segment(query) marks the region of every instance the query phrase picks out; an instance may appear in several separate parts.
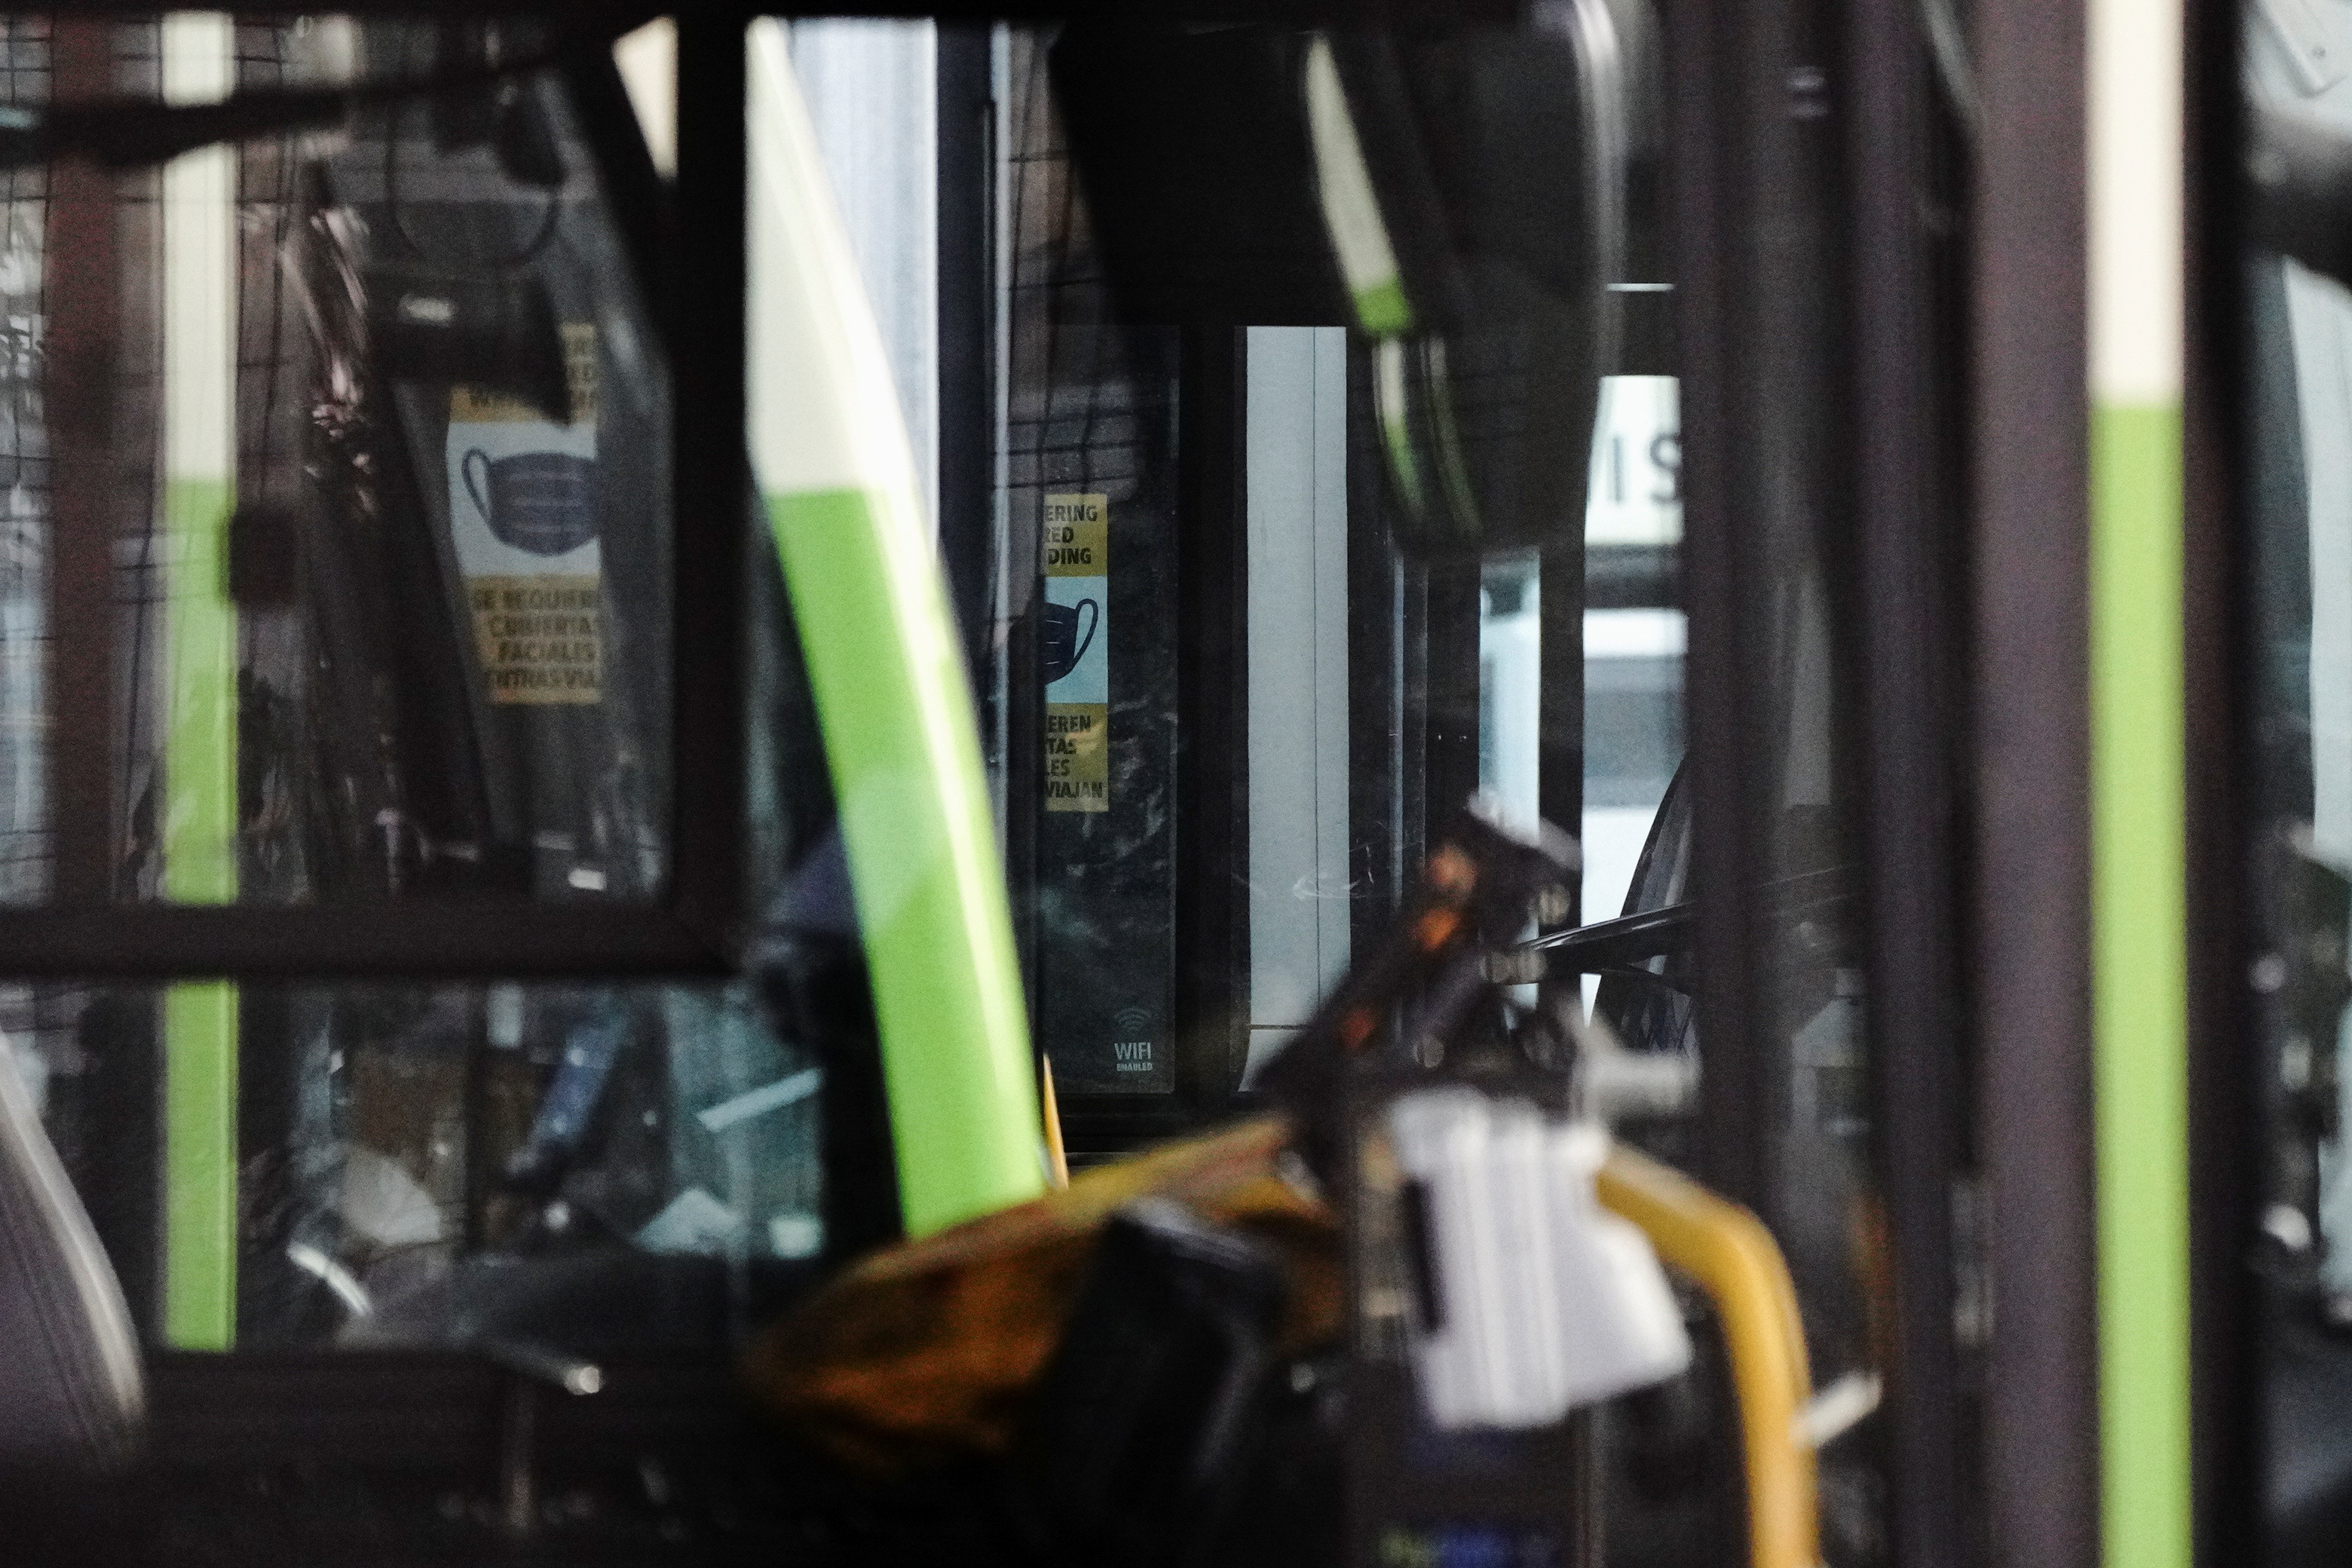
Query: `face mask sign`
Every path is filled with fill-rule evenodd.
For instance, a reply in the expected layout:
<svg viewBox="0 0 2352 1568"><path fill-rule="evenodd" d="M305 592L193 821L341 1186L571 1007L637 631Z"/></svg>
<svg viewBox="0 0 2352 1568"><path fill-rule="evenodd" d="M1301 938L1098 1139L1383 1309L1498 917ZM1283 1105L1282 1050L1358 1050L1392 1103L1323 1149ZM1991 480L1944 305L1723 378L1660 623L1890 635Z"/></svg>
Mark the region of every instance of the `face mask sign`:
<svg viewBox="0 0 2352 1568"><path fill-rule="evenodd" d="M595 704L603 699L602 561L598 533L596 440L596 348L593 326L569 323L562 328L573 419L555 424L541 410L469 385L453 387L446 447L452 540L471 616L486 696L494 704Z"/></svg>
<svg viewBox="0 0 2352 1568"><path fill-rule="evenodd" d="M1105 625L1109 602L1108 498L1100 494L1049 494L1045 497L1042 567L1045 574L1041 658L1046 689L1045 807L1049 812L1104 812L1109 810L1109 641Z"/></svg>

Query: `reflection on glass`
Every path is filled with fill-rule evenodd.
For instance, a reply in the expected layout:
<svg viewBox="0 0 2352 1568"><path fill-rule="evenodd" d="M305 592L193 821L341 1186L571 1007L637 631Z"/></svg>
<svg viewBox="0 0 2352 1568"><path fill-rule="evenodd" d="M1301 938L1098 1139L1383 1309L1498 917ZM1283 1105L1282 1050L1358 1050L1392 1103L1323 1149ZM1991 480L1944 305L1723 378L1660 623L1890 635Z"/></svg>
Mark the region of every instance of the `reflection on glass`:
<svg viewBox="0 0 2352 1568"><path fill-rule="evenodd" d="M233 1131L205 1170L153 1136L160 1100L168 1097L170 993L53 987L0 990L0 1028L125 1285L134 1317L152 1339L184 1348L467 1346L496 1337L575 1350L724 1343L751 1301L819 1253L824 1240L818 1129L823 1072L775 1031L748 988L495 985L241 988L242 1071L232 1079ZM189 1189L225 1185L236 1217L225 1242ZM224 1290L223 1320L196 1337L187 1298L199 1286Z"/></svg>
<svg viewBox="0 0 2352 1568"><path fill-rule="evenodd" d="M547 900L650 898L667 878L668 395L657 342L633 289L619 227L571 99L551 77L530 75L369 110L343 135L286 134L202 150L118 179L73 163L7 175L0 280L19 346L2 366L0 452L16 564L0 626L0 893L11 898L278 904L492 892ZM160 23L7 23L0 97L17 105L108 92L204 103L231 91L476 68L488 36L394 22L247 22L179 15ZM527 29L503 38L510 56L535 47Z"/></svg>
<svg viewBox="0 0 2352 1568"><path fill-rule="evenodd" d="M1168 1097L1177 1087L1174 905L1180 811L1176 796L1180 333L1172 326L1116 322L1070 164L1042 38L1013 33L1001 64L1005 128L1002 222L1011 256L999 301L1005 355L1000 444L1000 615L1023 633L997 670L991 763L1002 782L1005 836L1038 1037L1063 1094Z"/></svg>
<svg viewBox="0 0 2352 1568"><path fill-rule="evenodd" d="M2260 632L2263 828L2280 869L2270 914L2288 926L2274 936L2293 963L2304 924L2325 921L2327 900L2298 895L2309 884L2352 868L2352 445L2344 368L2352 363L2352 310L2340 284L2292 259L2257 252L2249 264L2256 419L2257 625ZM2352 1195L2339 1140L2345 1079L2341 1033L2326 1006L2289 1010L2274 1091L2292 1150L2274 1162L2274 1230L2303 1243L2293 1247L2330 1303L2352 1303ZM2317 13L2272 18L2260 7L2249 9L2249 88L2256 104L2340 135L2352 132L2352 101L2337 71L2321 66L2335 35ZM2330 1312L2352 1321L2352 1311L2338 1304ZM2308 983L2290 986L2290 996L2312 990Z"/></svg>
<svg viewBox="0 0 2352 1568"><path fill-rule="evenodd" d="M1521 554L1489 558L1482 568L1479 631L1480 686L1479 791L1501 821L1521 834L1532 834L1541 818L1541 569L1538 556Z"/></svg>
<svg viewBox="0 0 2352 1568"><path fill-rule="evenodd" d="M1596 421L1585 521L1584 690L1581 906L1586 921L1601 921L1654 906L1637 897L1636 872L1683 750L1683 661L1687 631L1679 604L1678 550L1682 536L1678 384L1670 374L1619 374L1603 380ZM1581 984L1588 1011L1597 999L1601 977L1588 974ZM1667 297L1660 293L1639 297L1651 305Z"/></svg>
<svg viewBox="0 0 2352 1568"><path fill-rule="evenodd" d="M76 162L13 174L0 191L0 295L20 336L0 364L0 474L11 531L0 535L0 897L285 904L493 895L544 900L651 899L668 877L669 405L662 345L630 284L630 245L594 156L583 109L551 73L486 78L487 51L530 58L535 32L329 19L240 23L213 17L0 24L0 95L19 105L104 93L205 102L230 90L471 70L473 86L379 103L336 133L255 139L117 177ZM497 1340L569 1350L723 1344L826 1247L819 1066L756 984L332 984L0 986L0 1028L152 1343L190 1350L409 1345L478 1352ZM752 558L751 879L772 892L831 819L831 800L772 555Z"/></svg>
<svg viewBox="0 0 2352 1568"><path fill-rule="evenodd" d="M2331 181L2302 179L2315 168L2338 168L2352 139L2352 20L2332 6L2249 5L2243 8L2245 77L2255 141L2241 268L2246 473L2240 492L2249 563L2250 689L2242 695L2254 719L2247 848L2252 891L2254 1021L2262 1118L2260 1232L2250 1240L2263 1282L2264 1531L2273 1563L2323 1562L2338 1548L2352 1495L2343 1402L2334 1397L2352 1357L2352 1167L2343 1131L2352 1069L2347 934L2352 934L2352 315L2338 251L2346 194Z"/></svg>

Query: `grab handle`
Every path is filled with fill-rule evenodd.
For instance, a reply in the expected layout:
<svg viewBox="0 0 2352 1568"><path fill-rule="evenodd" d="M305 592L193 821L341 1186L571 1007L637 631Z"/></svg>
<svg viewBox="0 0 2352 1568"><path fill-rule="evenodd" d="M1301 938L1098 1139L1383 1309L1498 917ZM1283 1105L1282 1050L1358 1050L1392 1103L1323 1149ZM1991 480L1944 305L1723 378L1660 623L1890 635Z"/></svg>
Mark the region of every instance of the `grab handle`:
<svg viewBox="0 0 2352 1568"><path fill-rule="evenodd" d="M1601 1203L1643 1232L1663 1260L1689 1277L1707 1293L1722 1323L1741 1421L1753 1568L1820 1568L1815 1455L1800 1435L1799 1418L1810 1395L1810 1374L1794 1288L1780 1250L1765 1226L1749 1210L1718 1196L1679 1173L1633 1150L1615 1146L1597 1175Z"/></svg>

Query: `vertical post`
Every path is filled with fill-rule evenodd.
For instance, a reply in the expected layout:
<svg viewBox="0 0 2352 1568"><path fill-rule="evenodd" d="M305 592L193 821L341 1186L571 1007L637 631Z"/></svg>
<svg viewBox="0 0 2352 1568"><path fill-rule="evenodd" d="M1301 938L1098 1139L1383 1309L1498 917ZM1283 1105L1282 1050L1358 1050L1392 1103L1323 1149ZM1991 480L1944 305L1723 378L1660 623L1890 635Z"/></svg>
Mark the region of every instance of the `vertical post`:
<svg viewBox="0 0 2352 1568"><path fill-rule="evenodd" d="M2198 759L2186 782L2189 1121L2192 1549L2199 1563L2227 1563L2256 1535L2266 1501L2261 1463L2257 1334L2263 1287L2243 1263L2243 1243L2261 1201L2260 1164L2249 1155L2264 1135L2256 1080L2245 1068L2247 956L2252 950L2246 848L2253 783L2252 639L2249 525L2262 510L2240 477L2260 475L2259 412L2268 402L2251 363L2256 321L2241 249L2244 15L2238 5L2209 0L2188 7L2184 154L2188 169L2184 274L2194 281L2185 300L2183 416L2183 692L2185 755Z"/></svg>
<svg viewBox="0 0 2352 1568"><path fill-rule="evenodd" d="M1696 962L1706 981L1696 999L1697 1031L1707 1055L1700 1090L1701 1171L1712 1185L1774 1218L1773 1139L1785 1093L1770 1018L1772 995L1755 891L1770 874L1773 816L1771 626L1760 585L1769 580L1772 514L1759 474L1784 474L1762 405L1783 391L1766 284L1785 281L1762 239L1790 226L1786 213L1762 219L1787 141L1786 35L1778 4L1717 5L1690 2L1666 7L1678 328L1685 531L1682 569L1688 616L1686 764L1695 817L1692 880L1698 902Z"/></svg>
<svg viewBox="0 0 2352 1568"><path fill-rule="evenodd" d="M1180 808L1174 909L1177 950L1176 1025L1183 1087L1219 1094L1238 1081L1245 1064L1249 1036L1249 908L1245 881L1229 873L1247 857L1250 776L1246 742L1249 588L1245 549L1247 333L1242 329L1202 324L1183 329L1178 439L1181 528L1177 539L1177 794Z"/></svg>
<svg viewBox="0 0 2352 1568"><path fill-rule="evenodd" d="M2112 1568L2188 1568L2190 1543L2188 1209L2186 879L2182 556L2183 215L2183 8L2179 0L2091 0L2088 94L2092 880L2101 1446L2105 1562Z"/></svg>
<svg viewBox="0 0 2352 1568"><path fill-rule="evenodd" d="M1580 837L1582 830L1585 738L1583 633L1586 591L1585 549L1580 534L1545 545L1540 557L1538 598L1540 679L1538 793L1540 816L1567 833ZM1583 911L1580 907L1581 876L1569 880L1573 901L1561 924L1571 927L1617 911Z"/></svg>
<svg viewBox="0 0 2352 1568"><path fill-rule="evenodd" d="M1963 1480L1960 1373L1955 1328L1953 1192L1964 1168L1965 1055L1959 979L1958 764L1951 717L1958 704L1953 550L1958 507L1937 502L1946 454L1957 450L1957 403L1937 394L1958 378L1936 329L1937 298L1921 187L1931 166L1931 109L1925 40L1916 0L1861 0L1846 8L1846 158L1852 193L1848 272L1853 374L1849 404L1855 507L1855 637L1869 673L1856 693L1861 774L1867 1017L1878 1179L1894 1246L1890 1534L1905 1568L1951 1568L1972 1558Z"/></svg>
<svg viewBox="0 0 2352 1568"><path fill-rule="evenodd" d="M1990 1209L1985 1253L1994 1324L1987 1355L1983 1452L1990 1561L2022 1568L2072 1568L2099 1560L2098 1432L2090 1058L2090 788L2086 721L2088 432L2084 352L2084 5L2036 0L1982 0L1973 14L1982 107L1973 197L1974 529L1975 962L1981 1142Z"/></svg>
<svg viewBox="0 0 2352 1568"><path fill-rule="evenodd" d="M992 31L981 24L941 23L936 31L935 63L937 101L936 236L937 447L935 521L952 604L976 692L991 677L990 554L995 521L995 395L998 373L995 333L995 199Z"/></svg>
<svg viewBox="0 0 2352 1568"><path fill-rule="evenodd" d="M802 641L833 777L877 1021L906 1229L918 1236L1044 1191L1034 1068L965 672L881 342L825 180L777 23L753 23L747 83L743 35L719 20L681 26L681 72L698 67L735 116L732 190L698 186L734 216L734 290L711 299L698 330L743 318L744 93L750 88L751 284L748 328L709 346L740 355L749 342L751 447ZM698 146L719 156L716 105L698 117L692 90L681 93L680 206L688 212ZM703 405L713 424L725 399Z"/></svg>
<svg viewBox="0 0 2352 1568"><path fill-rule="evenodd" d="M232 903L237 895L236 620L225 591L225 540L234 491L236 290L234 149L215 146L179 157L163 171L163 457L159 528L166 545L165 645L168 650L163 805L163 896L173 903ZM235 1338L237 993L227 982L175 984L164 998L166 1247L163 1336L176 1349L226 1350ZM171 13L162 23L162 83L167 102L203 102L226 97L232 88L233 24L223 13Z"/></svg>
<svg viewBox="0 0 2352 1568"><path fill-rule="evenodd" d="M750 476L743 461L745 327L743 33L740 15L682 16L677 28L676 211L680 218L671 287L680 303L670 319L673 398L673 786L677 902L679 912L710 942L725 942L741 915L744 887L738 862L744 808L744 617L748 615Z"/></svg>

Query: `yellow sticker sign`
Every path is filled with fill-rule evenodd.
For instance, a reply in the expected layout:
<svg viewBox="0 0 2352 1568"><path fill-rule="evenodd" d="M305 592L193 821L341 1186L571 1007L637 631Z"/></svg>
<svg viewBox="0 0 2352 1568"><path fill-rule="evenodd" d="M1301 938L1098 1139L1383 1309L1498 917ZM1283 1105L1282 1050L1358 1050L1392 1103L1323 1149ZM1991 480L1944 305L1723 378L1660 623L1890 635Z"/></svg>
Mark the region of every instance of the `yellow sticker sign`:
<svg viewBox="0 0 2352 1568"><path fill-rule="evenodd" d="M1041 567L1045 580L1040 614L1041 658L1045 694L1045 809L1049 812L1106 812L1109 805L1108 497L1101 494L1049 494L1044 497Z"/></svg>
<svg viewBox="0 0 2352 1568"><path fill-rule="evenodd" d="M1108 809L1108 705L1091 703L1050 703L1046 705L1045 805L1048 812L1103 812Z"/></svg>
<svg viewBox="0 0 2352 1568"><path fill-rule="evenodd" d="M564 323L560 326L572 426L595 426L600 384L596 330L593 323ZM461 384L451 387L451 421L473 424L541 424L548 418L543 411L505 392Z"/></svg>
<svg viewBox="0 0 2352 1568"><path fill-rule="evenodd" d="M467 584L478 654L489 699L496 703L537 704L594 703L601 700L601 593L597 577L473 576Z"/></svg>
<svg viewBox="0 0 2352 1568"><path fill-rule="evenodd" d="M593 704L601 701L601 556L597 455L598 353L593 325L566 322L562 330L572 421L562 426L503 392L460 384L451 388L446 457L452 542L470 611L487 698L496 704Z"/></svg>
<svg viewBox="0 0 2352 1568"><path fill-rule="evenodd" d="M1042 538L1043 571L1047 577L1100 577L1108 574L1107 496L1099 494L1050 494L1045 497Z"/></svg>

